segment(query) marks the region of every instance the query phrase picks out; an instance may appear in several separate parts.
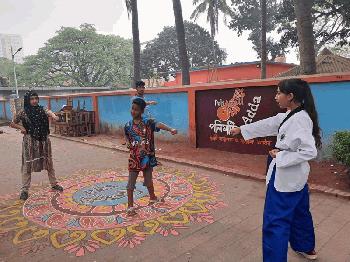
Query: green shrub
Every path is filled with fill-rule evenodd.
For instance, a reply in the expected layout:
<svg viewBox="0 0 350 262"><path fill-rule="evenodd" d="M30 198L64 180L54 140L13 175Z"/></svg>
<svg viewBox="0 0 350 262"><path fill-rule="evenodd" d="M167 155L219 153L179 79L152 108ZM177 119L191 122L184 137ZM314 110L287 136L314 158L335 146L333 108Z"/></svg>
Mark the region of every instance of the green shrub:
<svg viewBox="0 0 350 262"><path fill-rule="evenodd" d="M336 132L333 139L332 152L334 158L338 161L344 164L349 167L350 167L350 131L343 131L339 132Z"/></svg>

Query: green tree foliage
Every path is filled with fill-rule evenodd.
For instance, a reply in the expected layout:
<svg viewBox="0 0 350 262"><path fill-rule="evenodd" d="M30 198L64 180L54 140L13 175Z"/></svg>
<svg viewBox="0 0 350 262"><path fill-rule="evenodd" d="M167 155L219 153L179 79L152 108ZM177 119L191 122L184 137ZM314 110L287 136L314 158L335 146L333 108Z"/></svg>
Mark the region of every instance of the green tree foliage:
<svg viewBox="0 0 350 262"><path fill-rule="evenodd" d="M315 46L316 51L329 44L340 46L348 45L350 42L350 0L314 0L312 14L314 26ZM288 48L293 48L298 46L298 42L296 24L296 19L293 0L271 0L267 2L267 30L268 34L267 43L267 48L270 59L274 59L279 53L285 53ZM260 31L259 18L260 8L259 4L260 0L232 0L232 5L233 15L228 27L237 32L240 37L245 31L249 32L248 38L252 43L259 56L261 47L260 40Z"/></svg>
<svg viewBox="0 0 350 262"><path fill-rule="evenodd" d="M334 46L328 48L335 54L345 57L350 58L350 45L343 45L345 46L340 47L342 46Z"/></svg>
<svg viewBox="0 0 350 262"><path fill-rule="evenodd" d="M252 42L253 48L257 53L257 54L260 59L261 49L261 29L260 18L261 14L260 7L260 0L232 0L232 7L233 13L231 22L229 24L229 28L230 28L238 33L238 36L242 36L243 33L247 31L249 32L248 40ZM276 14L276 10L279 8L279 4L277 0L271 0L267 2L267 21L266 25L267 37L266 42L268 57L273 60L275 57L284 52L287 46L274 39L271 34L276 28L277 18Z"/></svg>
<svg viewBox="0 0 350 262"><path fill-rule="evenodd" d="M12 61L6 58L1 57L0 60L0 81L1 81L0 85L3 86L15 86L14 75L14 66ZM23 85L22 81L21 80L25 74L25 69L23 65L21 64L17 64L16 62L16 74L19 86Z"/></svg>
<svg viewBox="0 0 350 262"><path fill-rule="evenodd" d="M148 43L142 53L143 76L147 78L151 78L155 69L159 75L167 79L169 72L181 70L179 58L176 34L176 30L175 27L165 27L162 32L159 33L157 37ZM191 68L207 66L213 62L212 47L212 38L208 31L198 25L197 24L185 21L186 40L187 50ZM227 56L226 52L221 49L215 40L215 47L216 61L221 65Z"/></svg>
<svg viewBox="0 0 350 262"><path fill-rule="evenodd" d="M13 66L12 61L5 58L0 58L0 82L0 86L8 86L13 78Z"/></svg>
<svg viewBox="0 0 350 262"><path fill-rule="evenodd" d="M129 85L130 81L130 74L132 62L132 42L117 36L98 34L93 25L87 24L82 24L79 29L68 27L62 27L53 38L49 39L43 48L39 49L38 53L32 56L26 57L24 62L25 72L21 80L28 86L59 86L63 85L78 86L102 86Z"/></svg>
<svg viewBox="0 0 350 262"><path fill-rule="evenodd" d="M316 50L319 50L327 44L334 44L340 46L346 45L350 43L350 1L346 0L314 0L314 3L312 11L314 27L314 33L316 42L315 44ZM297 46L297 39L294 8L292 0L283 0L280 5L275 19L278 21L277 27L277 31L282 34L282 41L291 46Z"/></svg>
<svg viewBox="0 0 350 262"><path fill-rule="evenodd" d="M336 160L350 167L350 132L348 131L340 131L335 133L333 140L332 148L333 156Z"/></svg>

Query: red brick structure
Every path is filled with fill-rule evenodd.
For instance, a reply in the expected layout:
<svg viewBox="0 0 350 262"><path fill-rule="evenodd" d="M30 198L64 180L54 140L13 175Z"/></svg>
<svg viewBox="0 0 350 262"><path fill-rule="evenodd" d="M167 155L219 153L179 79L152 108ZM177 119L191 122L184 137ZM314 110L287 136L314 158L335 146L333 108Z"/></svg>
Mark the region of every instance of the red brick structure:
<svg viewBox="0 0 350 262"><path fill-rule="evenodd" d="M246 62L244 63L236 63L234 64L221 66L215 69L205 68L192 69L190 73L191 80L191 84L195 84L226 81L242 80L259 79L260 77L260 62ZM294 64L285 63L281 62L267 62L267 78L271 78L289 70L295 66ZM175 72L175 81L165 82L163 85L169 87L174 86L179 86L183 83L181 83L182 76L181 72Z"/></svg>

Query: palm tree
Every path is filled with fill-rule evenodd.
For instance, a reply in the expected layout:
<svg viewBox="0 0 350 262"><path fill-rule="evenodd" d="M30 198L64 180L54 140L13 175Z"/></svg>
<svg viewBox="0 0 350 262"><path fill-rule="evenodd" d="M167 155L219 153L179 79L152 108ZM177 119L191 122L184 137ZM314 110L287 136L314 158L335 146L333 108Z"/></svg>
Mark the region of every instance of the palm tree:
<svg viewBox="0 0 350 262"><path fill-rule="evenodd" d="M181 1L179 0L173 0L173 6L175 21L177 36L179 53L179 57L181 65L182 71L182 84L185 85L189 85L190 83L190 74L189 72L190 68L188 56L187 51L185 36L185 31L182 13Z"/></svg>
<svg viewBox="0 0 350 262"><path fill-rule="evenodd" d="M196 21L201 14L207 13L207 21L210 23L211 35L214 38L217 32L218 32L218 28L219 14L222 13L224 17L224 22L226 23L227 19L226 21L227 16L231 16L232 12L231 8L229 6L226 1L227 0L193 0L193 5L197 6L196 7L191 16L191 19L193 19Z"/></svg>
<svg viewBox="0 0 350 262"><path fill-rule="evenodd" d="M219 14L222 13L224 18L224 22L226 23L227 16L231 16L233 12L225 0L193 0L193 3L196 7L191 15L191 19L196 21L200 15L206 13L207 15L207 21L210 25L210 30L212 38L212 49L214 68L211 74L210 78L215 78L217 61L216 57L215 48L215 37L218 30L219 18Z"/></svg>
<svg viewBox="0 0 350 262"><path fill-rule="evenodd" d="M267 15L266 0L260 0L261 12L261 78L264 79L266 78L266 70L267 52L266 42L267 26Z"/></svg>
<svg viewBox="0 0 350 262"><path fill-rule="evenodd" d="M141 56L140 54L141 52L139 35L138 16L137 0L125 0L126 7L128 12L128 16L132 15L132 24L133 44L133 68L134 66L133 81L134 83L139 80L141 79Z"/></svg>
<svg viewBox="0 0 350 262"><path fill-rule="evenodd" d="M312 9L313 4L314 0L294 0L294 6L297 22L297 32L299 47L300 59L300 63L301 69L303 74L316 74L316 66L315 43L313 30Z"/></svg>

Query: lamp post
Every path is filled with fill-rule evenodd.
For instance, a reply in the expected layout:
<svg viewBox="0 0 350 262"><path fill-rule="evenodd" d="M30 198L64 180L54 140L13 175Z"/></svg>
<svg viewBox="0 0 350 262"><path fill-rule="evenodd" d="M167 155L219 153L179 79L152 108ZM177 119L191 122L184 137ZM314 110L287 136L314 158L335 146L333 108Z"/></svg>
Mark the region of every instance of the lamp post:
<svg viewBox="0 0 350 262"><path fill-rule="evenodd" d="M11 45L11 51L12 59L14 70L14 78L15 82L16 94L16 98L19 98L18 86L17 82L16 69L16 65L14 59L16 54L22 50L22 46L21 48L17 48L19 49L14 53L13 54L13 49Z"/></svg>

